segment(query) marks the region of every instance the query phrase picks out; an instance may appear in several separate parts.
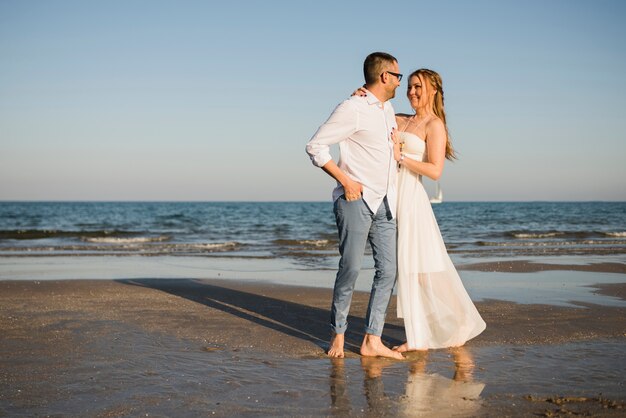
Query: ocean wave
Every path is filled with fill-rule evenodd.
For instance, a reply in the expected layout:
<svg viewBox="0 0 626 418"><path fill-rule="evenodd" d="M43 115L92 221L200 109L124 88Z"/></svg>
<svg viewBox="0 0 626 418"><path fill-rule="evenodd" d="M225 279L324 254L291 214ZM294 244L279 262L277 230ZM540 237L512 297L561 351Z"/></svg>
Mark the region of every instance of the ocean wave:
<svg viewBox="0 0 626 418"><path fill-rule="evenodd" d="M305 245L303 246L325 247L333 243L327 239L310 239L306 240L286 239L278 239L273 241L274 245L285 246L300 246Z"/></svg>
<svg viewBox="0 0 626 418"><path fill-rule="evenodd" d="M622 231L601 232L596 230L582 231L561 231L557 230L537 231L529 231L518 230L505 232L502 234L507 237L512 237L518 239L534 239L557 238L571 239L575 238L579 239L599 237L626 238L626 232ZM495 236L503 236L498 234Z"/></svg>
<svg viewBox="0 0 626 418"><path fill-rule="evenodd" d="M136 232L117 230L67 230L45 229L15 229L13 230L0 230L0 239L31 240L53 238L87 238L110 237L114 236L119 237L129 236L138 234Z"/></svg>
<svg viewBox="0 0 626 418"><path fill-rule="evenodd" d="M556 232L532 232L528 233L524 232L515 233L511 233L513 237L518 238L528 239L529 238L547 238L551 237L562 236L566 234L563 232L558 232L554 231Z"/></svg>
<svg viewBox="0 0 626 418"><path fill-rule="evenodd" d="M115 241L111 243L98 242L91 245L87 244L81 245L35 246L23 247L0 247L0 253L65 253L105 255L110 254L117 254L158 255L188 255L236 251L246 246L238 242L202 243L181 243L135 242L127 243L125 242Z"/></svg>
<svg viewBox="0 0 626 418"><path fill-rule="evenodd" d="M626 246L622 245L620 246L557 246L553 247L545 246L513 247L496 247L476 249L450 249L449 253L464 255L470 255L473 257L509 257L532 256L549 256L572 255L613 255L626 254Z"/></svg>
<svg viewBox="0 0 626 418"><path fill-rule="evenodd" d="M82 240L86 242L96 243L119 244L138 244L154 242L161 242L170 240L170 236L159 236L157 237L133 237L129 238L113 237L96 237L92 238L88 237L82 237Z"/></svg>
<svg viewBox="0 0 626 418"><path fill-rule="evenodd" d="M326 246L330 244L330 241L325 239L320 239L318 240L301 240L298 242L302 245L309 245L317 247L322 247Z"/></svg>
<svg viewBox="0 0 626 418"><path fill-rule="evenodd" d="M242 246L242 244L234 241L228 241L230 242L216 243L209 243L187 244L178 244L178 246L190 249L196 249L212 251L225 251L232 250L238 248Z"/></svg>
<svg viewBox="0 0 626 418"><path fill-rule="evenodd" d="M577 240L575 241L514 241L504 242L482 241L477 241L474 245L481 246L506 247L541 247L564 246L583 246L587 245L592 246L604 245L602 246L613 245L626 245L625 241L617 240Z"/></svg>

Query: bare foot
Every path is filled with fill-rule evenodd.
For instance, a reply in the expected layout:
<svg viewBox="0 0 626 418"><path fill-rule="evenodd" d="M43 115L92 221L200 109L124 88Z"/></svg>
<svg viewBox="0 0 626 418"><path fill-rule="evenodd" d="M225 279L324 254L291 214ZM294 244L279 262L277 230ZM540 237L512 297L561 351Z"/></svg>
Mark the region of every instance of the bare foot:
<svg viewBox="0 0 626 418"><path fill-rule="evenodd" d="M408 342L407 344L406 342L399 346L394 346L392 350L397 352L400 353L406 352L409 351L408 346Z"/></svg>
<svg viewBox="0 0 626 418"><path fill-rule="evenodd" d="M328 356L334 358L344 358L344 334L339 334L333 333L332 338L331 336L330 346L327 353Z"/></svg>
<svg viewBox="0 0 626 418"><path fill-rule="evenodd" d="M368 357L383 357L395 359L399 360L403 360L404 358L400 352L393 351L384 345L380 337L369 334L366 334L360 349L360 355Z"/></svg>
<svg viewBox="0 0 626 418"><path fill-rule="evenodd" d="M403 345L393 347L392 350L397 352L402 353L413 351L427 352L429 350L425 349L410 349L407 342L406 342L402 344Z"/></svg>

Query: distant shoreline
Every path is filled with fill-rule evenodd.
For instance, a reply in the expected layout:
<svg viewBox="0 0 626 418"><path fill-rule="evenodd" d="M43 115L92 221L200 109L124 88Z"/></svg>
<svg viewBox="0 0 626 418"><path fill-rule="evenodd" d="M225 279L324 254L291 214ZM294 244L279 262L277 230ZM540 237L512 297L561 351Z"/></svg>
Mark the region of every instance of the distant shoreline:
<svg viewBox="0 0 626 418"><path fill-rule="evenodd" d="M21 199L0 199L0 203L325 203L332 202L332 198L327 200L247 200L107 200L91 200L71 199L51 200L29 199L19 200ZM626 200L507 200L447 200L441 203L626 203Z"/></svg>

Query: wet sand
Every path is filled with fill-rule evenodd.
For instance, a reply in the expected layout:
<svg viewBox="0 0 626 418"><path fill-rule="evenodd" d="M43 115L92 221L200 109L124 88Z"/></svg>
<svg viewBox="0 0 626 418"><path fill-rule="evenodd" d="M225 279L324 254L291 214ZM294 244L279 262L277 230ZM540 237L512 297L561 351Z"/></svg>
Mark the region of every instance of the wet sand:
<svg viewBox="0 0 626 418"><path fill-rule="evenodd" d="M626 288L623 284L615 283L609 283L605 284L597 284L589 287L597 289L595 293L601 294L606 296L610 296L617 297L623 300L626 300Z"/></svg>
<svg viewBox="0 0 626 418"><path fill-rule="evenodd" d="M360 363L365 371L366 395L370 375L380 375L385 367L405 367L385 360L364 364L357 352L369 294L358 293L354 295L347 341L347 359L338 366L324 356L327 341L330 289L298 287L221 280L169 279L135 279L110 281L0 281L1 340L0 415L63 414L89 416L126 416L167 411L168 402L193 414L211 411L219 415L362 415L363 411L336 409L337 368L353 369ZM490 300L476 304L488 326L485 332L465 346L470 350L564 345L575 343L617 342L618 352L626 339L626 308L577 303L578 308L520 304ZM601 398L590 385L584 401L577 395L544 392L495 394L480 401L480 416L515 416L565 414L568 410L600 416L621 416L624 399ZM390 346L403 340L403 323L395 317L395 297L390 306L383 339ZM302 374L310 373L314 382L319 371L318 381L332 381L330 394L303 387ZM258 385L257 399L249 398L239 403L231 401L229 390ZM594 286L603 294L625 298L625 283ZM255 372L260 366L270 374L280 370L279 376L265 382ZM143 387L141 382L155 379L164 384ZM187 376L202 373L198 378L181 377L180 370L187 370ZM421 361L418 353L408 359L415 363ZM201 397L196 385L205 384ZM393 403L382 403L384 412Z"/></svg>
<svg viewBox="0 0 626 418"><path fill-rule="evenodd" d="M536 262L528 260L507 260L501 261L466 264L460 264L456 267L460 270L492 272L510 272L525 273L554 270L577 271L608 273L617 273L626 274L626 264L614 262L608 262L584 264L556 264Z"/></svg>

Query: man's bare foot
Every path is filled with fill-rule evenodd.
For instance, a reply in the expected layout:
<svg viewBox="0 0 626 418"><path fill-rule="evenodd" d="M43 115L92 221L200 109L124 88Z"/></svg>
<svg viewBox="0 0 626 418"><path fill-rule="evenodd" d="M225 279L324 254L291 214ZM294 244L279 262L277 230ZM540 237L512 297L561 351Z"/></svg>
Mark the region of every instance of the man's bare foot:
<svg viewBox="0 0 626 418"><path fill-rule="evenodd" d="M331 339L329 348L327 354L329 357L336 358L344 358L344 334L339 334L333 333Z"/></svg>
<svg viewBox="0 0 626 418"><path fill-rule="evenodd" d="M380 337L370 334L366 334L360 349L360 355L368 357L383 357L395 359L399 360L403 360L404 358L400 352L393 351L384 345Z"/></svg>

